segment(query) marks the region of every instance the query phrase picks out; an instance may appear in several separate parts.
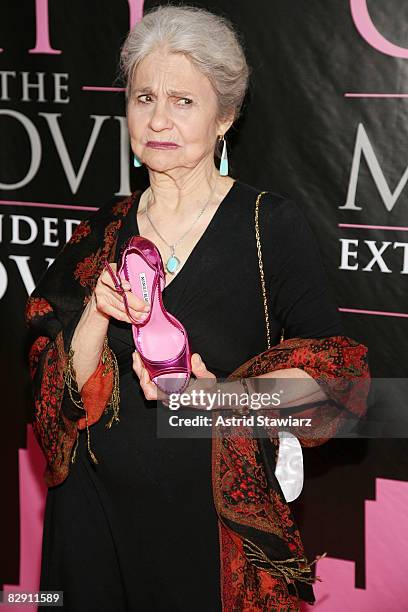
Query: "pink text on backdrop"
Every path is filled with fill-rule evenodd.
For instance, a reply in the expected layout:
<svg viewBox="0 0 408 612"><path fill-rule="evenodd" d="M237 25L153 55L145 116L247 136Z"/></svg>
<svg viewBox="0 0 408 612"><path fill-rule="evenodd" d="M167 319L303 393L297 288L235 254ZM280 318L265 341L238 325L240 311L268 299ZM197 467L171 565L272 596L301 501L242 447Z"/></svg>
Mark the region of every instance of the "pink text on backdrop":
<svg viewBox="0 0 408 612"><path fill-rule="evenodd" d="M36 30L36 43L34 48L30 49L28 53L35 54L62 54L61 50L52 47L50 42L49 11L48 0L35 0ZM131 29L142 17L144 0L127 0L129 11L129 24ZM4 50L0 49L0 54Z"/></svg>
<svg viewBox="0 0 408 612"><path fill-rule="evenodd" d="M394 44L387 40L376 28L370 16L367 5L367 0L350 0L350 7L353 20L358 31L364 40L374 48L380 52L390 56L407 59L408 57L408 49Z"/></svg>

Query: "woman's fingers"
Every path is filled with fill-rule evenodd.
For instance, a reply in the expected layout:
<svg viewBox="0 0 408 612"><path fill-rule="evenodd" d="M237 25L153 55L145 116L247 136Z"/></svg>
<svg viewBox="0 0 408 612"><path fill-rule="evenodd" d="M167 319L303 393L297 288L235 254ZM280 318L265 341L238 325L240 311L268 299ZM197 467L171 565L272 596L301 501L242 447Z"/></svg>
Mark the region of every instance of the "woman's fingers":
<svg viewBox="0 0 408 612"><path fill-rule="evenodd" d="M139 379L141 387L146 399L151 400L158 400L158 389L156 385L150 379L149 374L147 370L143 365L139 355L136 350L133 354L133 368Z"/></svg>
<svg viewBox="0 0 408 612"><path fill-rule="evenodd" d="M184 391L184 393L191 393L194 391L209 391L213 388L217 381L216 375L209 371L201 357L198 353L193 353L191 356L191 362L192 374L197 378L191 379L187 387ZM193 404L192 407L200 409L207 409L207 406L203 404L197 405Z"/></svg>
<svg viewBox="0 0 408 612"><path fill-rule="evenodd" d="M147 400L160 400L166 405L168 405L168 396L160 390L150 378L148 371L144 366L138 351L134 351L132 355L133 363L133 369L138 377L140 382L141 387ZM205 364L198 353L194 353L191 358L192 372L198 380L191 380L184 393L191 392L194 388L209 390L213 387L217 380L215 375L207 369ZM198 406L203 410L207 406Z"/></svg>
<svg viewBox="0 0 408 612"><path fill-rule="evenodd" d="M113 280L107 270L104 270L99 277L95 292L98 309L105 314L125 322L132 323L134 322L129 316L125 305L123 296L116 290ZM141 322L147 318L147 314L151 307L145 302L133 294L130 290L130 285L126 280L122 280L122 286L126 293L126 297L130 314L133 319ZM116 264L112 264L113 271L116 271Z"/></svg>
<svg viewBox="0 0 408 612"><path fill-rule="evenodd" d="M109 295L96 293L96 297L97 305L98 310L108 316L124 322L130 323L134 323L129 317L125 308L121 304L114 301ZM145 317L146 317L146 313L139 312L130 310L131 315L138 321L142 322Z"/></svg>
<svg viewBox="0 0 408 612"><path fill-rule="evenodd" d="M207 378L213 381L216 377L213 373L208 370L206 366L199 353L193 353L191 357L191 361L192 373L198 378Z"/></svg>
<svg viewBox="0 0 408 612"><path fill-rule="evenodd" d="M144 366L139 354L136 350L132 355L133 361L133 368L135 372L139 378L142 389L145 395L146 399L153 399L162 401L166 405L168 405L168 396L163 391L158 388L156 384L152 382L149 375L147 370Z"/></svg>
<svg viewBox="0 0 408 612"><path fill-rule="evenodd" d="M139 355L137 351L134 351L132 355L133 359L133 368L139 378L141 377L141 373L142 363Z"/></svg>
<svg viewBox="0 0 408 612"><path fill-rule="evenodd" d="M145 312L149 312L150 308L150 305L132 293L129 285L129 289L126 293L129 306L131 308L137 311Z"/></svg>
<svg viewBox="0 0 408 612"><path fill-rule="evenodd" d="M130 283L124 279L121 278L121 285L123 289L127 292L127 297L128 303L130 308L136 311L147 312L150 310L150 306L143 300L132 293ZM107 270L104 270L100 276L101 283L106 286L110 288L117 299L123 303L123 299L120 294L116 289L113 280ZM116 268L113 270L116 271Z"/></svg>

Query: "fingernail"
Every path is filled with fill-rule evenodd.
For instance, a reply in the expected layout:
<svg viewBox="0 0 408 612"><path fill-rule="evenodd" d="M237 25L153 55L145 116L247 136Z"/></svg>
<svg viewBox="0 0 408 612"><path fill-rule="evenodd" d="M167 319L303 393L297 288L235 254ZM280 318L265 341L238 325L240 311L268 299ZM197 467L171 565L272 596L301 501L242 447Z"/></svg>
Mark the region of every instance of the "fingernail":
<svg viewBox="0 0 408 612"><path fill-rule="evenodd" d="M147 312L151 311L150 310L150 306L149 305L145 305L144 307L144 311Z"/></svg>
<svg viewBox="0 0 408 612"><path fill-rule="evenodd" d="M201 364L202 363L202 359L201 359L200 355L197 355L196 359L198 364Z"/></svg>
<svg viewBox="0 0 408 612"><path fill-rule="evenodd" d="M139 315L139 320L141 321L145 321L147 319L147 315L141 314L143 315Z"/></svg>

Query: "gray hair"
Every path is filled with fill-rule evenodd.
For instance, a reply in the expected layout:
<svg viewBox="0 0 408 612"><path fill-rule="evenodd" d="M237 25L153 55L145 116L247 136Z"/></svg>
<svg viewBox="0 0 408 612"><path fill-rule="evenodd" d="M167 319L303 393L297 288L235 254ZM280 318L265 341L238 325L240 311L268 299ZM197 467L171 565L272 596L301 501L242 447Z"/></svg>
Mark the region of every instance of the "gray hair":
<svg viewBox="0 0 408 612"><path fill-rule="evenodd" d="M223 120L232 115L234 120L239 116L247 88L250 70L239 37L230 20L197 7L184 5L180 6L163 5L155 8L145 14L143 18L129 33L121 51L120 65L126 82L126 97L129 99L134 72L140 62L149 54L158 48L165 47L172 53L184 54L210 81L216 94L218 103L218 119Z"/></svg>

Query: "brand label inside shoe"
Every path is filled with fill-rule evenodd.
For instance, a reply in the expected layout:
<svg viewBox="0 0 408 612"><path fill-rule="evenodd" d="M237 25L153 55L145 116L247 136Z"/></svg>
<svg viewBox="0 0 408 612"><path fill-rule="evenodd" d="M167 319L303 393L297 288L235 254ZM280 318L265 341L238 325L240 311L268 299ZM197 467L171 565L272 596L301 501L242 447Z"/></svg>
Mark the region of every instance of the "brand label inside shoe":
<svg viewBox="0 0 408 612"><path fill-rule="evenodd" d="M148 289L146 277L145 273L139 273L139 276L142 294L143 300L150 304L150 301Z"/></svg>

